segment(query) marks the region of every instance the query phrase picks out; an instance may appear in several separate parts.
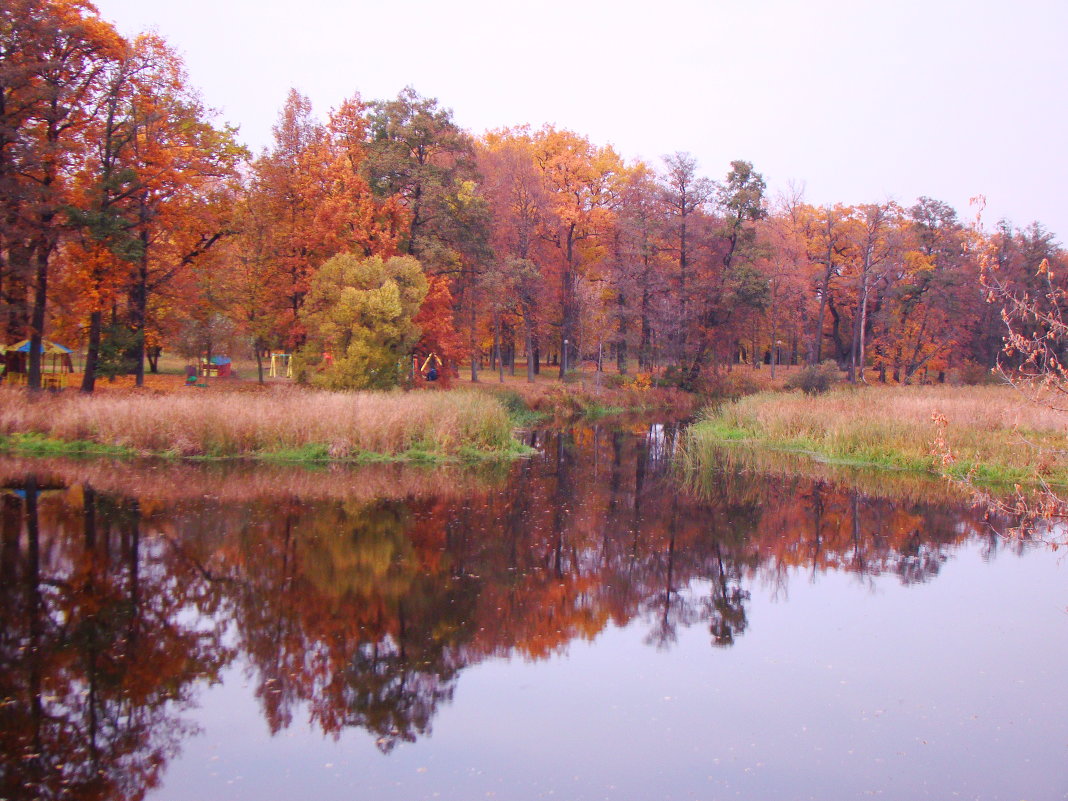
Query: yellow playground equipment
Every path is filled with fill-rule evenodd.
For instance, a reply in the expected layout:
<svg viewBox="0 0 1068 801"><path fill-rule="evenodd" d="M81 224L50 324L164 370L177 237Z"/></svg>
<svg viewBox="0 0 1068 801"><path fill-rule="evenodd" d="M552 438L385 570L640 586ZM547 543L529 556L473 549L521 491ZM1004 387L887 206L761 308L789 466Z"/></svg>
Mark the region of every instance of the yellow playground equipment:
<svg viewBox="0 0 1068 801"><path fill-rule="evenodd" d="M437 381L440 375L439 369L443 364L442 360L435 353L431 352L426 358L419 369L419 373L426 381L430 382ZM413 367L418 364L417 356L413 356Z"/></svg>
<svg viewBox="0 0 1068 801"><path fill-rule="evenodd" d="M47 389L62 389L67 385L68 375L73 373L72 350L60 344L42 339L40 367L41 371L41 387ZM29 367L30 340L24 340L10 346L0 346L4 358L0 360L0 376L4 376L8 384L23 385L27 383Z"/></svg>
<svg viewBox="0 0 1068 801"><path fill-rule="evenodd" d="M293 378L292 365L292 354L283 352L270 352L270 364L269 377L279 377L283 370L286 378Z"/></svg>

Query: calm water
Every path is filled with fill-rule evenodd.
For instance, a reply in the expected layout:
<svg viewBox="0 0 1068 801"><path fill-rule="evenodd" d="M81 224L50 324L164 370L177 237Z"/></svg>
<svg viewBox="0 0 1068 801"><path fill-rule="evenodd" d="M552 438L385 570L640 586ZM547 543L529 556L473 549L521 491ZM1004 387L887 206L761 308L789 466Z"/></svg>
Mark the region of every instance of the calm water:
<svg viewBox="0 0 1068 801"><path fill-rule="evenodd" d="M586 426L535 435L538 456L504 469L468 473L383 467L360 471L0 462L0 799L699 799L1068 799L1068 575L1062 550L1001 537L972 509L935 485L910 485L891 476L801 477L725 457L722 471L694 488L671 472L672 426Z"/></svg>

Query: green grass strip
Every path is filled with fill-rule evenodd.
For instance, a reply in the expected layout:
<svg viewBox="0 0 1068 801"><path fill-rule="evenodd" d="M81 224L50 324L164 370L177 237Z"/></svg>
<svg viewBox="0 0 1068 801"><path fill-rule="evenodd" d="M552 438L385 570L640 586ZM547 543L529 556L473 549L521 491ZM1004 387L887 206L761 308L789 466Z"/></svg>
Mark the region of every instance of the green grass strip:
<svg viewBox="0 0 1068 801"><path fill-rule="evenodd" d="M63 457L78 458L104 457L109 458L134 458L139 455L131 449L119 446L106 445L86 440L76 440L68 441L49 437L35 433L20 433L0 437L0 453L47 458Z"/></svg>
<svg viewBox="0 0 1068 801"><path fill-rule="evenodd" d="M436 465L505 461L531 455L535 450L512 438L502 448L484 449L464 444L453 453L436 450L424 443L418 443L403 451L395 453L357 452L338 457L331 456L328 445L313 443L294 448L282 448L250 453L233 453L213 452L182 457L172 451L153 453L142 453L126 447L107 445L85 440L66 441L34 433L20 433L0 437L0 454L42 458L105 458L131 460L145 457L207 462L211 461L248 460L274 464L296 464L311 465L335 463L356 464L387 463L408 463Z"/></svg>

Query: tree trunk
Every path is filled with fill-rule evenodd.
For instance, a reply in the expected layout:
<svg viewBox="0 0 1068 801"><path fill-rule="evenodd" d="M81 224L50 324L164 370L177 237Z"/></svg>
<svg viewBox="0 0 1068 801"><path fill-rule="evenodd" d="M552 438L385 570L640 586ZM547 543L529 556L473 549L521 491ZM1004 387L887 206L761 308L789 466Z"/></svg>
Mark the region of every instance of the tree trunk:
<svg viewBox="0 0 1068 801"><path fill-rule="evenodd" d="M256 356L258 377L258 384L264 385L263 354L262 342L256 341L254 348Z"/></svg>
<svg viewBox="0 0 1068 801"><path fill-rule="evenodd" d="M147 313L148 276L149 242L147 227L143 227L141 233L142 251L135 270L133 285L130 291L130 322L135 334L135 343L133 348L135 387L144 386L145 332ZM142 203L141 220L143 226L147 223L148 211Z"/></svg>
<svg viewBox="0 0 1068 801"><path fill-rule="evenodd" d="M469 343L470 351L470 374L472 383L478 382L478 355L476 345L476 316L473 303L470 310L470 322L469 333L470 339Z"/></svg>
<svg viewBox="0 0 1068 801"><path fill-rule="evenodd" d="M859 351L860 378L862 382L867 383L864 374L864 366L866 362L866 333L868 297L869 291L867 276L865 276L864 288L862 301L861 312Z"/></svg>
<svg viewBox="0 0 1068 801"><path fill-rule="evenodd" d="M772 319L771 342L770 376L773 381L776 376L776 370L779 357L778 332L778 317L773 303L771 318Z"/></svg>
<svg viewBox="0 0 1068 801"><path fill-rule="evenodd" d="M48 261L52 249L47 242L40 242L34 253L35 268L34 295L30 323L30 348L28 366L28 386L30 390L39 390L41 386L41 373L43 354L43 336L47 298L48 270Z"/></svg>
<svg viewBox="0 0 1068 801"><path fill-rule="evenodd" d="M499 376L499 383L504 383L504 365L502 355L501 341L502 337L501 330L501 323L499 317L498 317L495 334L496 352L496 358Z"/></svg>
<svg viewBox="0 0 1068 801"><path fill-rule="evenodd" d="M0 274L3 284L0 288L0 307L7 310L4 328L3 344L16 342L27 337L27 333L30 323L29 307L27 302L28 292L28 277L30 270L30 257L27 249L16 243L9 243L8 248L6 269Z"/></svg>
<svg viewBox="0 0 1068 801"><path fill-rule="evenodd" d="M850 355L849 381L856 385L859 371L859 380L863 381L864 360L863 353L863 329L865 324L868 288L868 274L871 264L871 246L869 245L865 251L864 260L858 290L858 307L854 317L853 332Z"/></svg>
<svg viewBox="0 0 1068 801"><path fill-rule="evenodd" d="M95 386L96 371L98 366L102 321L102 311L95 311L90 314L88 337L88 344L81 391L87 394L93 393Z"/></svg>
<svg viewBox="0 0 1068 801"><path fill-rule="evenodd" d="M527 324L525 333L526 345L527 373L527 383L534 383L535 365L535 354L532 333L529 324Z"/></svg>
<svg viewBox="0 0 1068 801"><path fill-rule="evenodd" d="M563 347L563 357L560 362L559 377L562 381L565 378L568 360L567 345L574 340L575 328L577 317L577 306L574 256L575 224L569 226L566 238L566 265L563 277L563 292L561 336Z"/></svg>
<svg viewBox="0 0 1068 801"><path fill-rule="evenodd" d="M825 270L822 282L819 311L814 322L813 339L810 347L809 362L811 366L817 364L821 361L822 355L823 322L828 300L829 288L829 282L833 272L833 241L832 234L833 222L829 208L827 214L827 244Z"/></svg>

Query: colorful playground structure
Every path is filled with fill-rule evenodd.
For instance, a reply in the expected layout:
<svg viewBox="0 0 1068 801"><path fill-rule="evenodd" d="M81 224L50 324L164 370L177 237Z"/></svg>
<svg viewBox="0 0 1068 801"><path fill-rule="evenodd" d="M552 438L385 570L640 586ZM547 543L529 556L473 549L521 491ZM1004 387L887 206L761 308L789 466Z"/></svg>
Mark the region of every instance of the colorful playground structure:
<svg viewBox="0 0 1068 801"><path fill-rule="evenodd" d="M72 360L72 350L58 343L42 339L41 346L41 387L48 389L63 389L67 384L68 376L74 372ZM24 385L28 383L30 340L27 339L4 348L0 372L6 382L15 385Z"/></svg>
<svg viewBox="0 0 1068 801"><path fill-rule="evenodd" d="M200 375L206 377L216 377L223 378L232 376L232 359L228 356L215 355L209 359L201 359L200 364Z"/></svg>

